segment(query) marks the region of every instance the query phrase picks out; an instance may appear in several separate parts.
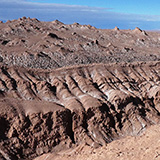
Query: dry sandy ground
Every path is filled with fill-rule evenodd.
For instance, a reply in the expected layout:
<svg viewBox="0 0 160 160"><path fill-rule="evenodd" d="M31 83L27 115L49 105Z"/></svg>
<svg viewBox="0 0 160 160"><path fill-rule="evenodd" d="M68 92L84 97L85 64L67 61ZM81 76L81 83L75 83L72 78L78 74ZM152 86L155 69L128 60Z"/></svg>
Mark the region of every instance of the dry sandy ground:
<svg viewBox="0 0 160 160"><path fill-rule="evenodd" d="M65 152L54 154L47 154L37 158L34 160L60 160L58 159L64 160L68 159L69 160L82 160L80 159L87 160L159 160L160 158L160 141L159 137L160 129L160 125L156 125L149 127L145 132L140 135L135 137L129 136L119 140L116 140L108 144L107 145L97 149L94 149L88 146L80 146L76 148Z"/></svg>

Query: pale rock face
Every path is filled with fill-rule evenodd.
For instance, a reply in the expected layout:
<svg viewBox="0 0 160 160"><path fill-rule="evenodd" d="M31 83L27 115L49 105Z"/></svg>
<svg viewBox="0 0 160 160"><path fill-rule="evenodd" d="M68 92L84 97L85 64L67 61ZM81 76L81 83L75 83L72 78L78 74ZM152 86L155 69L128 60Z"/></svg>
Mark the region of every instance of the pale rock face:
<svg viewBox="0 0 160 160"><path fill-rule="evenodd" d="M140 28L136 27L133 31L133 32L142 33L142 30Z"/></svg>
<svg viewBox="0 0 160 160"><path fill-rule="evenodd" d="M113 30L115 31L119 31L119 28L116 26Z"/></svg>

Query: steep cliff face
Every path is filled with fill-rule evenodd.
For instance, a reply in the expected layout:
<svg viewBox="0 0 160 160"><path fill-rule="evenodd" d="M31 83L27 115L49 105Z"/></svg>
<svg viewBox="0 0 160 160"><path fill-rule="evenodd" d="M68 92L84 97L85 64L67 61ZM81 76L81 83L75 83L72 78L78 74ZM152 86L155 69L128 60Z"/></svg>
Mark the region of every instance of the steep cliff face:
<svg viewBox="0 0 160 160"><path fill-rule="evenodd" d="M160 69L160 62L147 63L136 63L128 64L124 63L118 64L114 64L84 65L52 70L44 70L26 69L15 67L10 67L2 65L0 69L0 129L0 155L2 159L31 159L45 153L60 151L69 148L85 144L95 148L106 145L114 140L122 138L131 135L135 136L141 134L148 126L159 123L160 118L159 97L160 91L159 87L160 83L160 79L159 75Z"/></svg>

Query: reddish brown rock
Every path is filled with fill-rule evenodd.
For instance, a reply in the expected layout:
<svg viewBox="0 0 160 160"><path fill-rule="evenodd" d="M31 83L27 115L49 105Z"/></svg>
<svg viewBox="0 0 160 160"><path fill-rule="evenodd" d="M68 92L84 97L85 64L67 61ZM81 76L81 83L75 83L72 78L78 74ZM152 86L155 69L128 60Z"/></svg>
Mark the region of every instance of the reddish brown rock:
<svg viewBox="0 0 160 160"><path fill-rule="evenodd" d="M101 148L109 146L115 142L123 142L122 138L130 136L139 136L150 126L159 124L160 118L160 101L159 76L160 66L159 33L141 31L138 27L134 30L119 30L116 28L113 30L105 30L97 29L89 25L81 25L77 23L67 25L62 23L57 20L53 22L42 22L34 18L29 18L23 17L18 20L9 21L0 25L0 159L32 159L38 157L43 159L47 159L47 155L50 159L56 159L58 154L69 153L67 158L81 153L87 148L90 153L96 148ZM121 153L113 152L120 157ZM112 62L124 62L122 63L110 63ZM117 158L111 156L112 160ZM122 159L127 159L125 155ZM58 157L60 160L64 157Z"/></svg>
<svg viewBox="0 0 160 160"><path fill-rule="evenodd" d="M128 136L136 136L141 134L145 129L154 124L158 124L160 120L159 113L159 72L160 62L149 62L151 63L113 64L85 65L58 69L54 70L34 70L15 67L14 68L1 65L0 80L1 99L0 102L0 130L0 146L2 146L0 153L1 157L5 158L6 156L11 159L30 159L36 157L45 153L61 151L78 146L85 145L96 148L102 146L104 146L113 141Z"/></svg>
<svg viewBox="0 0 160 160"><path fill-rule="evenodd" d="M108 29L98 29L93 27L89 25L83 25L76 23L69 25L64 24L60 21L56 20L52 22L42 22L34 18L29 18L23 17L18 20L10 21L6 23L0 23L0 46L1 50L0 55L3 59L3 63L10 65L14 65L33 68L40 68L47 69L56 68L64 66L73 65L96 63L126 62L141 61L155 61L160 59L160 54L159 47L160 43L159 39L160 35L159 33L144 31L137 27L133 30L120 30L116 27L110 30Z"/></svg>

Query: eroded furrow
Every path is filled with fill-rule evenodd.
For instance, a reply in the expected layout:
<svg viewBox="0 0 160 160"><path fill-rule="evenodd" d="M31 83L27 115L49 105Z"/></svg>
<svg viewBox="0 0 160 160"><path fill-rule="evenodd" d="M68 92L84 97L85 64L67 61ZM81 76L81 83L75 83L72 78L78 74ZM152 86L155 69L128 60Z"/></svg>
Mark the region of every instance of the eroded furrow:
<svg viewBox="0 0 160 160"><path fill-rule="evenodd" d="M0 135L0 156L4 159L31 159L44 153L53 152L63 149L73 147L84 143L94 147L105 145L114 140L130 135L136 136L142 133L148 126L159 123L160 101L159 73L160 63L155 61L155 64L145 63L124 64L96 65L91 65L79 67L71 67L49 71L41 70L32 70L13 68L5 66L1 66L0 79Z"/></svg>

